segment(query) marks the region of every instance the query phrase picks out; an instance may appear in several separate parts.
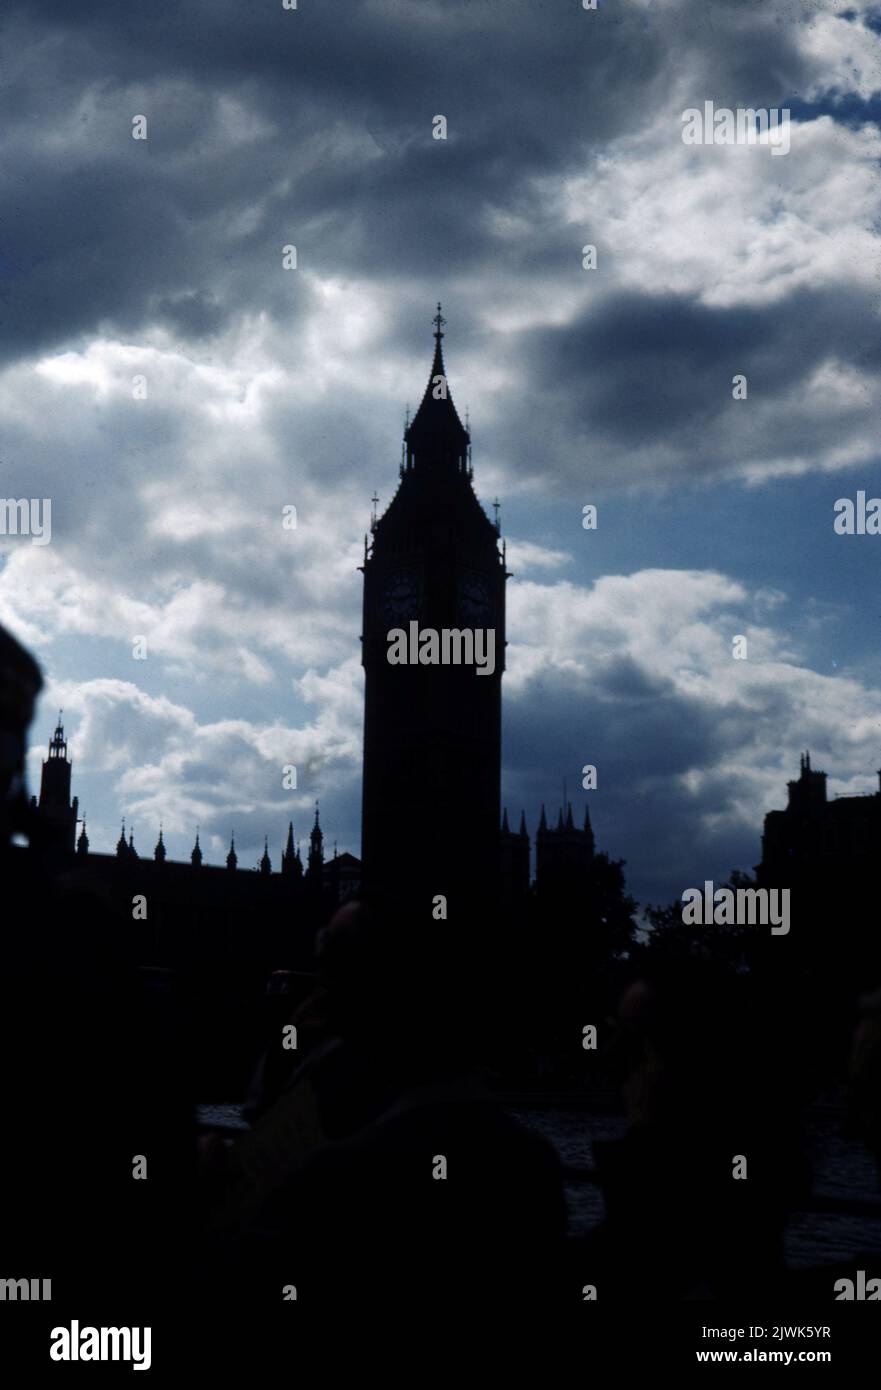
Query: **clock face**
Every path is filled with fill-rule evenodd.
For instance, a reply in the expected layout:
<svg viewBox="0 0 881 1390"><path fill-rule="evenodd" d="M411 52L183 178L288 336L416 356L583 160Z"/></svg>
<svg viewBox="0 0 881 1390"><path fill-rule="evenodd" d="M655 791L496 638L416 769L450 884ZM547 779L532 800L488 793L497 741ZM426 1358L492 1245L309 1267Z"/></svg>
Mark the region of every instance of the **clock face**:
<svg viewBox="0 0 881 1390"><path fill-rule="evenodd" d="M491 587L487 579L477 574L466 574L460 577L458 589L458 609L460 621L476 626L485 626L491 623L493 610L492 593Z"/></svg>
<svg viewBox="0 0 881 1390"><path fill-rule="evenodd" d="M421 596L421 583L419 574L412 570L398 570L391 574L386 581L383 593L382 604L383 617L389 624L398 624L418 618Z"/></svg>

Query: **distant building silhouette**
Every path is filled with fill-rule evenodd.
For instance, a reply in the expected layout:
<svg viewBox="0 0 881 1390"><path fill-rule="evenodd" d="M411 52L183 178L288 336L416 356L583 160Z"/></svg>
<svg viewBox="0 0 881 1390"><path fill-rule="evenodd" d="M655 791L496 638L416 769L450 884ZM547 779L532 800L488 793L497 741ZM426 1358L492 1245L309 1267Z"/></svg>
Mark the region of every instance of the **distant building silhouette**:
<svg viewBox="0 0 881 1390"><path fill-rule="evenodd" d="M586 809L582 828L575 827L571 802L567 804L565 820L562 807L559 812L556 826L552 829L548 826L544 806L536 838L536 883L539 893L549 888L565 887L577 890L584 882L594 856L595 846L588 808Z"/></svg>
<svg viewBox="0 0 881 1390"><path fill-rule="evenodd" d="M812 768L809 752L801 757L799 779L788 782L788 802L786 810L770 812L765 816L761 863L755 867L759 886L791 890L790 950L828 1000L835 996L848 1008L857 992L881 978L881 937L877 931L878 851L881 840L881 788L875 793L827 798L826 773ZM785 970L789 956L777 948L771 958Z"/></svg>
<svg viewBox="0 0 881 1390"><path fill-rule="evenodd" d="M68 755L62 722L62 712L59 711L58 722L49 744L48 757L42 765L39 805L46 835L54 851L73 853L75 848L76 827L78 818L78 799L70 797L72 768ZM32 798L32 805L37 806L36 798Z"/></svg>
<svg viewBox="0 0 881 1390"><path fill-rule="evenodd" d="M133 897L143 895L148 903L146 919L138 925L143 960L158 965L250 955L276 965L288 962L301 965L308 961L314 932L336 904L355 893L360 882L360 861L346 853L326 863L317 806L310 841L309 869L304 873L291 822L280 861L281 872L273 872L267 837L258 869L240 867L233 837L224 867L206 864L198 829L188 863L169 860L162 826L151 856L142 859L135 846L134 827L123 822L114 853L95 853L83 822L77 839L78 799L71 796L72 768L60 713L42 770L39 798L30 799L36 816L34 849L57 869L65 869L83 889L102 891L123 916L131 918Z"/></svg>
<svg viewBox="0 0 881 1390"><path fill-rule="evenodd" d="M763 883L779 880L780 886L787 886L792 879L809 879L834 873L849 878L875 872L881 836L881 791L864 795L842 796L827 800L827 773L811 768L810 753L801 756L799 778L788 782L788 805L784 811L771 811L765 816L762 861L757 870Z"/></svg>

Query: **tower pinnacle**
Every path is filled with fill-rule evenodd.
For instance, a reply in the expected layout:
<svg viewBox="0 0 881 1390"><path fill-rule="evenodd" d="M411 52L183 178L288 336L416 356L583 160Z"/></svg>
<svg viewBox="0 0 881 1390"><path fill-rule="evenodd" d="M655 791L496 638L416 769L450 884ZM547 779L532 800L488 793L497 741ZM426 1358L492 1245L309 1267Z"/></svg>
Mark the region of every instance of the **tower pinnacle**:
<svg viewBox="0 0 881 1390"><path fill-rule="evenodd" d="M466 472L469 435L460 420L450 393L444 363L441 343L445 321L438 303L438 311L433 321L435 328L435 347L430 376L419 408L405 431L406 459L405 472L425 465L431 468L451 468L456 472Z"/></svg>

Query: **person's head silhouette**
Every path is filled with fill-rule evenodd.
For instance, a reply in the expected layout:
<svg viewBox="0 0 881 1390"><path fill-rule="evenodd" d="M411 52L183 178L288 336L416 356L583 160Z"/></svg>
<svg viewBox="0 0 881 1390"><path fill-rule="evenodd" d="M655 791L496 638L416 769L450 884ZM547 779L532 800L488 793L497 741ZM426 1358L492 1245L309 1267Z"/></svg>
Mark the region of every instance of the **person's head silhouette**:
<svg viewBox="0 0 881 1390"><path fill-rule="evenodd" d="M35 701L43 683L39 668L31 656L7 630L0 626L0 850L5 848L14 833L25 825L27 804L24 780L27 730L33 716Z"/></svg>

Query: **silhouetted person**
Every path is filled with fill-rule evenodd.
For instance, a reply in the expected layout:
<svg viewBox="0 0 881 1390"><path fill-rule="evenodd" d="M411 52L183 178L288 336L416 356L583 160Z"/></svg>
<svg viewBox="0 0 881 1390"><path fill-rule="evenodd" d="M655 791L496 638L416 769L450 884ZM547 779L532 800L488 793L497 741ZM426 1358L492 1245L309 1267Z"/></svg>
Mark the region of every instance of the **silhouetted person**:
<svg viewBox="0 0 881 1390"><path fill-rule="evenodd" d="M783 1236L788 1204L804 1190L806 1171L790 1106L785 1060L775 1049L776 1027L743 980L718 978L711 969L680 964L670 977L636 981L624 991L619 1007L619 1035L613 1051L629 1123L622 1139L595 1143L597 1169L605 1200L606 1217L598 1231L586 1241L578 1257L585 1282L596 1283L599 1297L670 1299L755 1297L776 1290L783 1273Z"/></svg>
<svg viewBox="0 0 881 1390"><path fill-rule="evenodd" d="M242 1248L252 1290L258 1299L280 1298L283 1285L295 1285L300 1303L315 1307L414 1306L430 1313L438 1307L536 1306L556 1291L565 1226L565 1210L558 1159L550 1146L512 1120L472 1075L473 1020L466 983L458 983L450 952L433 949L406 911L386 917L351 904L338 913L319 945L319 966L325 992L328 1028L338 1039L337 1049L302 1067L301 1077L312 1071L320 1114L337 1118L339 1137L301 1156L252 1222L252 1246ZM374 1114L352 1124L365 1100L351 1084L362 1077Z"/></svg>
<svg viewBox="0 0 881 1390"><path fill-rule="evenodd" d="M0 1153L0 1185L3 1195L3 1253L9 1276L51 1278L58 1311L91 1306L98 1313L103 1299L121 1298L133 1322L153 1289L155 1261L164 1262L166 1286L179 1262L169 1258L171 1238L181 1234L181 1200L191 1148L175 1073L178 1061L149 1029L137 970L129 945L130 923L118 917L106 897L82 886L74 868L44 854L39 814L29 807L24 788L26 733L42 678L33 660L7 632L0 629L0 856L3 902L2 967L0 971L0 1051L6 1134ZM134 1180L136 1155L146 1158L147 1180ZM27 836L28 846L11 843L15 834Z"/></svg>

